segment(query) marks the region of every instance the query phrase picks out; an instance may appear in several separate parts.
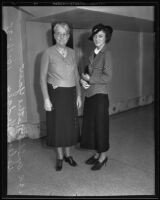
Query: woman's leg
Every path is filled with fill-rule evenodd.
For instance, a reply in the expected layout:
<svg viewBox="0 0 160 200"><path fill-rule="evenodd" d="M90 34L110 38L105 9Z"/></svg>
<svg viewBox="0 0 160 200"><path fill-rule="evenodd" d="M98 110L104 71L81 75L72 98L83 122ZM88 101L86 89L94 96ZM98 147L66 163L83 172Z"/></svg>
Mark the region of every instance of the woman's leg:
<svg viewBox="0 0 160 200"><path fill-rule="evenodd" d="M103 162L107 156L107 151L105 152L101 152L99 158L99 162Z"/></svg>
<svg viewBox="0 0 160 200"><path fill-rule="evenodd" d="M58 147L57 149L56 147L57 152L57 156L56 167L56 171L58 171L62 170L63 158L63 154L62 147Z"/></svg>
<svg viewBox="0 0 160 200"><path fill-rule="evenodd" d="M62 147L58 147L57 150L57 158L59 159L63 159L63 154Z"/></svg>
<svg viewBox="0 0 160 200"><path fill-rule="evenodd" d="M70 147L65 147L64 149L64 153L66 157L69 157L70 155Z"/></svg>

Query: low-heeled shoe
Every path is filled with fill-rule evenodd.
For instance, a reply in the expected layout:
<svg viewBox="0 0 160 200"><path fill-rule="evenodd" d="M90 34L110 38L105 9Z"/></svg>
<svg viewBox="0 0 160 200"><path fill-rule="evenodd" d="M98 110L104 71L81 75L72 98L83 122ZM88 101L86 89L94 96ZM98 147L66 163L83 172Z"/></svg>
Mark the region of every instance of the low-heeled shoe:
<svg viewBox="0 0 160 200"><path fill-rule="evenodd" d="M58 171L62 170L63 159L57 159L56 164L56 171Z"/></svg>
<svg viewBox="0 0 160 200"><path fill-rule="evenodd" d="M84 162L89 165L95 164L98 160L98 158L95 158L94 155L93 156L89 158L89 159Z"/></svg>
<svg viewBox="0 0 160 200"><path fill-rule="evenodd" d="M73 160L72 156L67 156L69 157L64 156L65 163L66 161L68 163L72 166L77 166L77 163Z"/></svg>

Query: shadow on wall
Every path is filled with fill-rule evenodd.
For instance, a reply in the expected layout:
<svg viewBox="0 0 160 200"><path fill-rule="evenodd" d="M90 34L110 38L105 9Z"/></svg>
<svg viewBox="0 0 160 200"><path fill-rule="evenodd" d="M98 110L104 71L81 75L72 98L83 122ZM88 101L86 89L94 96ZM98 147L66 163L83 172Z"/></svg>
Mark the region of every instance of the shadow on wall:
<svg viewBox="0 0 160 200"><path fill-rule="evenodd" d="M38 53L35 59L34 72L34 82L33 84L34 90L37 106L36 110L39 116L40 130L40 137L45 135L44 130L45 130L45 126L46 114L44 108L44 104L43 97L40 85L40 75L41 59L44 51L40 51L42 52ZM48 30L46 34L47 43L48 47L52 46L52 34L51 30Z"/></svg>
<svg viewBox="0 0 160 200"><path fill-rule="evenodd" d="M91 52L94 48L94 46L93 42L88 40L89 34L90 33L86 32L82 34L81 34L79 38L79 41L75 47L76 48L75 50L79 52L77 52L78 56L78 67L80 75L85 72L87 72L87 68L89 60L89 57Z"/></svg>
<svg viewBox="0 0 160 200"><path fill-rule="evenodd" d="M81 33L78 38L74 38L79 40L78 41L78 42L74 45L77 59L77 64L80 77L82 73L87 73L88 71L89 55L90 57L91 52L94 48L94 46L93 42L92 42L88 40L89 34L88 32L83 32L85 33ZM82 107L78 110L78 114L79 116L83 116L83 111L84 101L84 97L85 99L84 94L85 90L81 87L82 95Z"/></svg>

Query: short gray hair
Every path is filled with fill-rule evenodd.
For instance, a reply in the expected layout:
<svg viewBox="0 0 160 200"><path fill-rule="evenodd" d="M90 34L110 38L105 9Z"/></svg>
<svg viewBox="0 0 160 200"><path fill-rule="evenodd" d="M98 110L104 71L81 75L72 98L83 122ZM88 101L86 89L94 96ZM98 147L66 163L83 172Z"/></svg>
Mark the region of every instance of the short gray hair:
<svg viewBox="0 0 160 200"><path fill-rule="evenodd" d="M55 24L53 29L55 33L56 31L59 26L64 28L68 34L69 32L70 34L70 28L68 24L64 22L59 22Z"/></svg>

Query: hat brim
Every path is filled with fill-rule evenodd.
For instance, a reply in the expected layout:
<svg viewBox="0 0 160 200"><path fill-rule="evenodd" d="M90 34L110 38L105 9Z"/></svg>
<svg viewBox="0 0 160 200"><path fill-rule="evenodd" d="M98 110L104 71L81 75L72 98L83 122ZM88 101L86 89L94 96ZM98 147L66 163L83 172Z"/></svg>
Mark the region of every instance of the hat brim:
<svg viewBox="0 0 160 200"><path fill-rule="evenodd" d="M102 30L103 29L97 29L96 31L91 34L88 38L90 41L94 41L93 40L94 35L98 33L98 32Z"/></svg>
<svg viewBox="0 0 160 200"><path fill-rule="evenodd" d="M93 33L93 30L91 34L88 38L89 40L93 41L94 34L95 36L99 31L103 30L106 34L107 32L111 34L112 34L113 30L111 26L106 25L106 26L96 28L96 29Z"/></svg>

